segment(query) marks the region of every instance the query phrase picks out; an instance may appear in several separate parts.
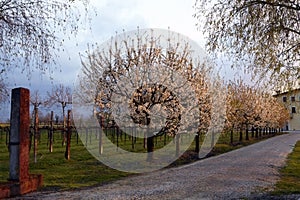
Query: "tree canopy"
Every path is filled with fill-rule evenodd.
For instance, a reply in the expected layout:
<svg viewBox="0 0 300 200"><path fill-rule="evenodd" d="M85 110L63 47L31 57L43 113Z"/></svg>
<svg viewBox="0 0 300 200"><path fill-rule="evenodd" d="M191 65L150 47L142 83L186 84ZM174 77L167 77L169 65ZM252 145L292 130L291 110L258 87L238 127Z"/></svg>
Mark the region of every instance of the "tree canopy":
<svg viewBox="0 0 300 200"><path fill-rule="evenodd" d="M207 36L207 44L209 52L225 52L232 56L233 54L233 62L235 66L243 64L248 71L261 78L266 77L271 77L269 81L273 83L280 81L283 83L292 83L299 77L300 67L299 68L300 61L300 0L234 0L230 1L216 0L196 0L195 7L196 12L194 16L199 20L198 28L202 28Z"/></svg>
<svg viewBox="0 0 300 200"><path fill-rule="evenodd" d="M195 133L207 133L207 138L214 133L216 138L224 126L225 110L223 105L225 101L224 90L218 77L213 72L212 65L197 45L186 37L169 30L151 29L138 30L118 35L100 46L95 46L92 51L88 50L86 55L82 55L82 69L78 76L77 82L74 90L73 113L78 116L82 113L88 111L99 119L106 119L106 122L114 122L121 129L125 131L129 128L146 140L147 148L147 161L152 161L154 137L165 134L177 140L180 136L180 146L175 147L176 142L164 146L164 150L155 152L156 156L161 158L160 167L170 162L175 157L165 153L174 148L178 152L188 148L192 142ZM200 156L207 155L215 141L206 138L198 155ZM122 154L122 167L131 167L125 171L133 171L133 166L124 163L130 160L125 158L126 153ZM78 119L78 123L82 123L90 126L89 115L84 118ZM103 144L104 149L110 149L114 146L107 139ZM110 163L113 158L118 156L116 152L104 150L109 153ZM139 155L135 163L142 162L144 155ZM99 159L106 159L103 153ZM94 155L98 158L98 151Z"/></svg>
<svg viewBox="0 0 300 200"><path fill-rule="evenodd" d="M185 114L192 118L188 113L192 111L187 109L183 111L180 106L178 99L174 93L175 90L178 94L189 94L188 85L192 88L191 95L182 95L181 101L186 101L188 106L196 100L191 97L199 98L199 102L203 102L207 95L208 87L204 82L209 80L210 66L204 64L205 60L198 63L193 60L191 50L195 51L187 41L178 41L173 38L165 38L152 30L154 32L150 33L141 29L141 33L133 37L126 36L126 34L119 36L117 41L107 41L111 45L108 50L104 50L99 47L93 52L87 52L87 57L82 62L83 68L82 73L79 77L79 88L76 94L80 101L86 104L91 101L95 101L95 112L99 115L106 113L112 114L113 111L119 110L118 114L114 113L114 120L127 125L150 126L150 117L155 121L151 126L158 125L169 127L162 130L172 136L176 135L180 117L182 124L190 124L187 122L183 123L184 118L180 116ZM164 113L156 113L154 107L158 105L162 106L158 110ZM160 43L167 42L168 49L162 48ZM169 80L172 80L172 86L165 87ZM114 104L121 109L111 109ZM166 117L166 121L161 120L159 116ZM129 110L124 111L123 108L128 107L127 102L129 105ZM184 79L185 81L177 83L180 79ZM209 120L207 115L204 121ZM130 121L125 123L125 118ZM193 107L193 111L198 110ZM157 118L158 122L152 118ZM150 35L152 34L157 34L157 36ZM208 104L207 99L204 103ZM191 121L195 120L188 118Z"/></svg>
<svg viewBox="0 0 300 200"><path fill-rule="evenodd" d="M289 118L289 114L287 109L271 95L260 90L243 82L240 78L239 80L231 81L227 84L227 96L226 101L227 107L226 126L226 130L235 129L248 129L252 127L261 129L266 128L279 128L283 127L285 123Z"/></svg>
<svg viewBox="0 0 300 200"><path fill-rule="evenodd" d="M0 70L8 70L17 67L23 70L29 75L34 70L39 70L44 71L48 69L55 60L55 54L53 49L62 49L63 38L58 38L57 32L62 32L66 34L75 34L78 30L78 22L80 18L80 12L71 4L74 4L74 0L52 0L48 1L40 0L0 0ZM87 11L88 0L79 0L85 7L85 11Z"/></svg>

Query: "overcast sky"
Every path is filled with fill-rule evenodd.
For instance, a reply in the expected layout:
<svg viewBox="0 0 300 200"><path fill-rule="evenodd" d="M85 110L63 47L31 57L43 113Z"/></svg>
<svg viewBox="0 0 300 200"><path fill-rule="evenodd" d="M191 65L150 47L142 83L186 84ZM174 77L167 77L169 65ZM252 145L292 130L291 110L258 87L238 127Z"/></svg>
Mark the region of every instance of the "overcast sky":
<svg viewBox="0 0 300 200"><path fill-rule="evenodd" d="M91 31L87 28L81 28L77 36L67 40L64 45L66 51L59 53L58 63L60 64L50 80L49 75L41 75L38 71L32 75L29 81L25 74L22 74L17 70L10 75L8 84L10 89L16 87L26 87L32 90L40 90L45 96L45 91L50 90L52 84L57 84L62 83L69 86L73 85L76 79L76 75L80 69L80 65L79 52L84 52L87 48L88 44L100 44L116 34L116 32L121 33L123 30L128 31L137 29L137 27L144 28L158 28L169 29L172 31L178 32L189 37L196 42L203 48L205 42L202 33L198 31L195 25L198 22L193 17L194 11L193 6L196 0L91 0L91 6L95 8L97 15L91 14ZM2 112L7 109L2 107L1 118L6 118L8 112Z"/></svg>
<svg viewBox="0 0 300 200"><path fill-rule="evenodd" d="M29 82L26 74L22 74L16 69L9 81L9 87L18 87L20 86L27 87L31 89L39 89L47 85L52 82L55 84L59 83L63 83L68 85L72 85L81 66L80 65L79 52L84 52L87 48L88 44L100 44L116 34L116 32L120 33L124 30L129 31L139 28L159 28L168 29L185 35L196 41L200 45L204 48L204 40L201 32L196 29L196 21L192 16L194 12L193 5L195 0L125 0L91 0L91 7L94 7L97 13L96 17L91 11L90 17L92 18L91 23L91 31L87 28L81 27L76 37L72 36L69 41L68 37L63 39L65 39L64 47L65 51L59 53L58 63L62 66L57 69L52 76L54 79L50 80L49 75L41 75L39 71L33 74Z"/></svg>

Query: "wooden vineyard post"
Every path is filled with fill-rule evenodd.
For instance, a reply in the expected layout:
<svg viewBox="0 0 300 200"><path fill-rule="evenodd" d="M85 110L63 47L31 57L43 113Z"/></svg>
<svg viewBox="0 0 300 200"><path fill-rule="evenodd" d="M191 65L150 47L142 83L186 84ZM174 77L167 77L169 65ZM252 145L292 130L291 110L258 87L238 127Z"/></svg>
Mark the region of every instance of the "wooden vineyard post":
<svg viewBox="0 0 300 200"><path fill-rule="evenodd" d="M70 160L70 152L71 136L72 131L71 122L71 110L68 110L67 119L67 132L66 137L67 143L66 147L65 158L68 160Z"/></svg>
<svg viewBox="0 0 300 200"><path fill-rule="evenodd" d="M53 119L54 115L53 111L51 111L50 126L50 130L49 139L50 143L49 148L49 152L53 152Z"/></svg>
<svg viewBox="0 0 300 200"><path fill-rule="evenodd" d="M133 150L135 148L134 144L135 146L135 141L134 140L136 136L136 130L133 126L132 128L133 132L132 130L131 140L132 148Z"/></svg>
<svg viewBox="0 0 300 200"><path fill-rule="evenodd" d="M79 132L77 128L76 130L76 141L77 145L79 141ZM81 130L81 126L79 129Z"/></svg>
<svg viewBox="0 0 300 200"><path fill-rule="evenodd" d="M66 141L66 120L65 111L66 103L64 102L60 102L62 103L63 113L63 126L62 135L63 139L62 142L62 146L64 146Z"/></svg>
<svg viewBox="0 0 300 200"><path fill-rule="evenodd" d="M116 137L117 142L116 140L117 144L117 149L118 151L119 143L119 136L120 130L118 126L116 129L116 135L117 139Z"/></svg>
<svg viewBox="0 0 300 200"><path fill-rule="evenodd" d="M89 143L92 144L92 139L93 129L91 127L91 130L89 134Z"/></svg>
<svg viewBox="0 0 300 200"><path fill-rule="evenodd" d="M85 133L86 137L85 138L85 145L87 148L88 142L88 136L89 130L88 132L88 127L86 127L85 130L86 130Z"/></svg>
<svg viewBox="0 0 300 200"><path fill-rule="evenodd" d="M39 126L38 128L39 123L38 110L38 104L34 104L34 163L37 163L37 158L38 146L38 142Z"/></svg>

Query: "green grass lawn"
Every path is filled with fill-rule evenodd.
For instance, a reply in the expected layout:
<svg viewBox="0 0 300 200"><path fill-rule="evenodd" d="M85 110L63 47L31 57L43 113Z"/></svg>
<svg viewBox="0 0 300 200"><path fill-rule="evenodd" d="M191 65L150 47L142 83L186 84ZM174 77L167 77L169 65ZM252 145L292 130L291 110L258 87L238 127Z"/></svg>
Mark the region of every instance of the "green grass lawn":
<svg viewBox="0 0 300 200"><path fill-rule="evenodd" d="M295 193L299 194L300 192L300 142L299 140L296 144L292 153L290 153L287 159L287 163L285 167L280 170L281 178L276 184L276 188L275 189L272 193L276 195L283 194L293 194Z"/></svg>
<svg viewBox="0 0 300 200"><path fill-rule="evenodd" d="M41 190L62 190L104 184L123 177L133 175L133 174L117 171L106 166L92 156L86 149L79 138L78 145L76 136L73 132L71 144L71 160L67 160L64 158L65 146L62 147L62 139L61 132L54 132L54 140L53 151L51 154L48 149L47 133L45 130L41 132L41 136L38 148L38 152L37 163L34 163L33 154L33 145L30 152L30 173L37 174L43 174L44 178L44 186ZM256 142L271 136L265 136L259 139L250 138L250 140L239 142L237 132L234 135L234 145L229 144L230 139L228 134L221 135L216 145L208 156L218 155ZM9 158L8 147L6 144L6 133L0 130L0 182L5 182L9 175ZM132 148L132 141L127 135L126 142L124 135L117 140L116 136L112 137L108 132L109 137L116 143L118 140L119 147L125 149L136 152L142 152L146 151L143 147L143 139L141 138L136 140L133 150ZM178 159L168 167L173 167L193 162L198 160L197 155L194 151L195 147L194 141L188 150ZM172 138L163 136L161 137L157 137L154 141L155 149L161 148L164 144L164 142L170 142ZM96 132L91 132L89 137L83 139L83 142L89 144L90 140L96 140ZM203 140L203 135L200 139L200 144Z"/></svg>
<svg viewBox="0 0 300 200"><path fill-rule="evenodd" d="M33 145L30 154L30 173L37 174L43 174L44 178L44 190L50 189L53 190L74 188L104 183L129 175L128 173L118 171L110 168L104 165L90 154L83 145L80 139L78 145L75 137L73 137L71 143L71 160L67 160L64 158L65 146L62 147L61 141L62 141L60 132L55 132L54 137L53 153L49 152L47 144L47 133L42 131L40 142L38 146L38 158L37 163L34 163L33 154ZM2 182L6 181L9 175L9 164L8 149L5 143L5 136L1 135L0 138L0 181Z"/></svg>

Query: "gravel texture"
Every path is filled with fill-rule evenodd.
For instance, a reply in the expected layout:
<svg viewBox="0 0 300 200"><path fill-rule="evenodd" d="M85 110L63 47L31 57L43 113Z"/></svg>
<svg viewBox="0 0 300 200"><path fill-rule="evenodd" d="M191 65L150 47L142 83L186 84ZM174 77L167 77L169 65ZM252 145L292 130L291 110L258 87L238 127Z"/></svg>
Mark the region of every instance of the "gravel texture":
<svg viewBox="0 0 300 200"><path fill-rule="evenodd" d="M279 178L279 168L283 167L287 156L292 150L295 144L300 138L300 132L294 132L285 135L277 136L237 150L217 156L198 161L191 164L175 168L166 169L150 173L125 178L102 186L85 189L51 193L49 192L36 192L20 197L23 199L115 199L129 200L136 199L188 199L192 200L209 199L300 199L300 195L293 195L276 197L268 196L267 192L271 190L276 182Z"/></svg>

